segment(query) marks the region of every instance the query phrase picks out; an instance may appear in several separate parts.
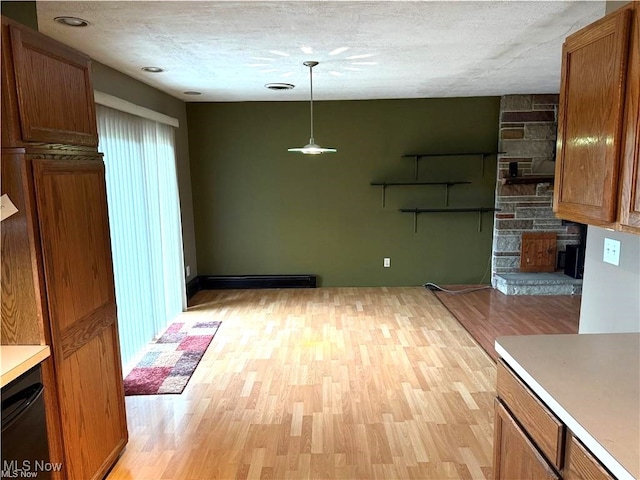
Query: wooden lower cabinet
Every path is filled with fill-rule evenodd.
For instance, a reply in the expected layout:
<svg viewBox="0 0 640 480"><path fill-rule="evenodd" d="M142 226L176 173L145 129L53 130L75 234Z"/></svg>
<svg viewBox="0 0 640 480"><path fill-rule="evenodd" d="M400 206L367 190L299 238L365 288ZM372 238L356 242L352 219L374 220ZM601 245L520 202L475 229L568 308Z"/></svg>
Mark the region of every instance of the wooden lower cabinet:
<svg viewBox="0 0 640 480"><path fill-rule="evenodd" d="M493 480L536 480L549 479L580 480L614 480L614 478L573 434L504 362L499 361L497 367L497 396L495 403Z"/></svg>
<svg viewBox="0 0 640 480"><path fill-rule="evenodd" d="M567 436L565 466L563 478L567 480L613 480L614 478L573 435L569 433Z"/></svg>
<svg viewBox="0 0 640 480"><path fill-rule="evenodd" d="M8 151L2 150L2 191L15 201L19 211L4 221L2 231L2 343L49 344L53 355L44 365L45 400L52 461L64 463L64 473L59 478L90 480L103 478L124 448L128 439L122 377L103 162L100 154L87 152L23 153L19 150Z"/></svg>
<svg viewBox="0 0 640 480"><path fill-rule="evenodd" d="M497 383L496 388L498 396L517 420L535 445L557 470L562 469L563 457L564 426L554 415L538 398L533 395L525 384L500 361L497 365Z"/></svg>
<svg viewBox="0 0 640 480"><path fill-rule="evenodd" d="M526 480L540 480L544 479L559 480L559 476L552 468L504 406L500 400L496 399L495 404L495 424L493 480L511 480L515 479Z"/></svg>

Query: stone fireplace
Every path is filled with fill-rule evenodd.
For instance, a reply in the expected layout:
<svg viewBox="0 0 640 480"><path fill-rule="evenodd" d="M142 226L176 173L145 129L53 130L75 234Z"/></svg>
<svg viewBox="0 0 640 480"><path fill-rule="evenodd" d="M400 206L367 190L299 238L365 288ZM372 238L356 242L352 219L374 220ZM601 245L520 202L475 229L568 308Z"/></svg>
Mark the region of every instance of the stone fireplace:
<svg viewBox="0 0 640 480"><path fill-rule="evenodd" d="M566 224L555 216L552 210L555 149L557 118L558 95L510 95L501 97L499 145L498 166L495 207L501 210L495 214L492 256L492 285L507 294L569 294L580 293L581 281L565 275L562 271L551 273L520 273L522 234L528 232L548 232L557 234L557 252L564 252L567 246L580 244L581 228L574 224Z"/></svg>

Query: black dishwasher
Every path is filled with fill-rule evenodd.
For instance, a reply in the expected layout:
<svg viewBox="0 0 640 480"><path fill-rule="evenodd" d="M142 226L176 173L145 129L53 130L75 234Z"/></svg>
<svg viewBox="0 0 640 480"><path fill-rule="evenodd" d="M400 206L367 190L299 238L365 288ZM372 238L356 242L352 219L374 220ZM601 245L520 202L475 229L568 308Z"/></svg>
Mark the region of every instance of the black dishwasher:
<svg viewBox="0 0 640 480"><path fill-rule="evenodd" d="M49 461L49 456L45 418L45 413L40 366L38 365L5 386L1 389L2 427L1 436L2 444L1 449L2 457L0 478L28 478L47 479L51 478L52 465Z"/></svg>

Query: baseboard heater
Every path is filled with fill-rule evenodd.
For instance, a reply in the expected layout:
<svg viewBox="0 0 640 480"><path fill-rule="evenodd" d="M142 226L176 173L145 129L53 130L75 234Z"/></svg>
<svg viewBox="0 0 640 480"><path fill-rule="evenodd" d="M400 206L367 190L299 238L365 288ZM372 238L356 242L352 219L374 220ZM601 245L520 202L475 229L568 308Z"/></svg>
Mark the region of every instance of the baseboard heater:
<svg viewBox="0 0 640 480"><path fill-rule="evenodd" d="M316 275L244 275L240 276L199 276L199 290L229 289L249 289L272 288L316 288L317 283L317 279Z"/></svg>

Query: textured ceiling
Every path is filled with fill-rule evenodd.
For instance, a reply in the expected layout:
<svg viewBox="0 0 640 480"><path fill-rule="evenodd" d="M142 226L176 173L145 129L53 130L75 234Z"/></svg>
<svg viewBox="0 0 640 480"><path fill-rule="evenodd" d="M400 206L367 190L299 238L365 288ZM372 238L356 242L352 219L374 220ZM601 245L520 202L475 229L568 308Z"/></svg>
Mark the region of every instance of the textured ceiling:
<svg viewBox="0 0 640 480"><path fill-rule="evenodd" d="M559 87L562 42L567 35L603 16L605 1L511 1L447 2L425 1L282 1L260 2L246 1L169 1L149 2L135 1L37 2L39 29L44 33L82 51L101 62L185 101L266 101L307 100L309 93L308 69L301 64L308 59L321 62L314 70L314 98L321 100L415 98L498 95L521 93L558 93ZM87 28L73 28L59 25L52 18L64 15L81 17L91 22ZM294 90L272 91L263 87L268 82L284 82L296 85ZM158 75L141 71L142 66L157 66L166 70ZM190 97L181 93L190 90L202 91L202 96Z"/></svg>

